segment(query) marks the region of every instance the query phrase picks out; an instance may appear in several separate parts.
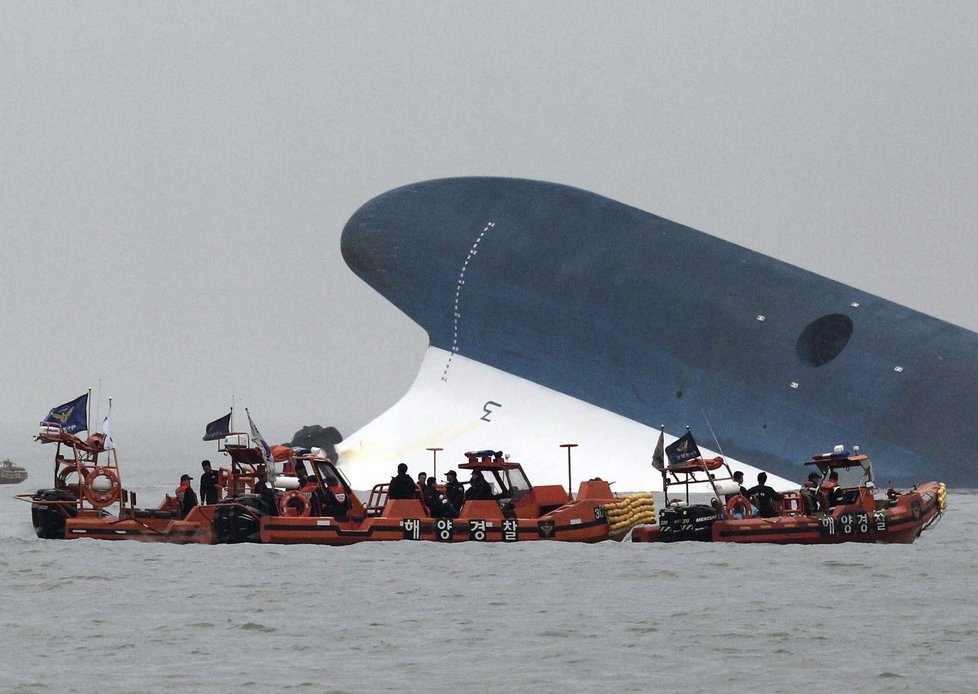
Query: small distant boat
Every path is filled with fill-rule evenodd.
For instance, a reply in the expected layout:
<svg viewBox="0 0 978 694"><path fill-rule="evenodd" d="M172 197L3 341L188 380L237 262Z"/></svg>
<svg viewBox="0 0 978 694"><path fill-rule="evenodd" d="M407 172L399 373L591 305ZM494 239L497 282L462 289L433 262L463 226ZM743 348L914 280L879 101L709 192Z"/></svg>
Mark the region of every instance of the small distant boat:
<svg viewBox="0 0 978 694"><path fill-rule="evenodd" d="M947 492L944 483L928 482L903 491L892 489L882 492L875 486L871 462L868 456L843 450L840 445L835 452L816 455L804 464L815 467L820 474L819 483L813 487L783 492L770 517L759 517L755 512L757 504L742 494L740 485L733 478L729 466L722 457L710 459L697 458L661 469L667 504L659 513L658 525L637 526L632 532L633 542L711 541L716 542L799 544L833 544L847 542L909 544L941 518L947 507ZM690 503L690 489L711 495L709 504ZM684 498L670 498L679 488L685 491ZM839 473L851 477L836 483Z"/></svg>
<svg viewBox="0 0 978 694"><path fill-rule="evenodd" d="M22 467L14 465L9 459L5 459L0 464L0 484L17 484L27 479L28 475L27 470Z"/></svg>

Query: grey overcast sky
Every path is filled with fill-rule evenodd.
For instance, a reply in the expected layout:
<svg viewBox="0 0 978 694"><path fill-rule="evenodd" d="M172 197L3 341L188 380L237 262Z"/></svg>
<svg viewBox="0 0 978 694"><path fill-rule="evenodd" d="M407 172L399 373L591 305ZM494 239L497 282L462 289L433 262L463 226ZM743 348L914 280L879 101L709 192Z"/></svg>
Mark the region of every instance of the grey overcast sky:
<svg viewBox="0 0 978 694"><path fill-rule="evenodd" d="M196 457L212 448L199 440L206 422L225 413L232 400L249 408L269 440L286 440L304 423L334 424L347 435L392 405L411 385L427 343L425 334L358 280L342 262L338 243L344 223L361 204L388 189L417 180L462 175L500 175L550 180L591 190L976 330L978 179L978 5L970 2L382 2L1 2L0 10L0 213L3 338L0 397L0 456L24 460L40 454L30 438L46 410L87 390L113 400L113 430L125 458ZM162 453L151 448L164 439L175 447Z"/></svg>

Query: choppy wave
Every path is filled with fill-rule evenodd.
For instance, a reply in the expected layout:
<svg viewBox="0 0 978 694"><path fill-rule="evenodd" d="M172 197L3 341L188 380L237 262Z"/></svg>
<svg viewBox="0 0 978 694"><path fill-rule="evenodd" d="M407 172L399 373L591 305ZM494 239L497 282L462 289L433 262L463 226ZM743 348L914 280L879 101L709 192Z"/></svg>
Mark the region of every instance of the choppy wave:
<svg viewBox="0 0 978 694"><path fill-rule="evenodd" d="M375 543L343 548L303 546L180 546L87 540L45 541L34 539L28 504L0 497L0 578L3 588L0 690L7 692L91 691L114 688L130 691L209 691L380 692L422 688L431 691L720 691L974 691L978 657L978 602L973 597L978 560L975 550L976 494L952 494L947 517L912 546L844 545L832 547L527 543L522 545Z"/></svg>

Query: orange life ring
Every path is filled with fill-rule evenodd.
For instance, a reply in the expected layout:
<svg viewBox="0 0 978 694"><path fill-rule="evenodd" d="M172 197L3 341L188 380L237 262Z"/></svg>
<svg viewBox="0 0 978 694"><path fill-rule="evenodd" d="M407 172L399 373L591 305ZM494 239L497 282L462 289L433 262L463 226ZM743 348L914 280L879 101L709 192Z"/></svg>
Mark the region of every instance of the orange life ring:
<svg viewBox="0 0 978 694"><path fill-rule="evenodd" d="M90 469L85 466L78 466L69 464L63 467L57 476L56 480L55 487L59 489L66 489L68 486L67 479L71 474L78 473L78 482L79 484L85 481L89 473Z"/></svg>
<svg viewBox="0 0 978 694"><path fill-rule="evenodd" d="M299 490L293 489L284 494L279 501L279 507L281 515L286 516L309 516L311 512L311 503L307 495ZM296 509L296 501L301 508Z"/></svg>
<svg viewBox="0 0 978 694"><path fill-rule="evenodd" d="M733 518L736 509L741 509L740 513L744 519L752 516L752 505L749 499L745 496L738 493L730 498L727 502L725 507L726 513L728 518Z"/></svg>
<svg viewBox="0 0 978 694"><path fill-rule="evenodd" d="M119 499L121 488L120 480L114 469L106 467L96 466L91 469L85 481L85 497L94 507L101 508L113 504ZM93 488L93 484L99 476L106 477L110 483L109 489L105 490L97 490Z"/></svg>

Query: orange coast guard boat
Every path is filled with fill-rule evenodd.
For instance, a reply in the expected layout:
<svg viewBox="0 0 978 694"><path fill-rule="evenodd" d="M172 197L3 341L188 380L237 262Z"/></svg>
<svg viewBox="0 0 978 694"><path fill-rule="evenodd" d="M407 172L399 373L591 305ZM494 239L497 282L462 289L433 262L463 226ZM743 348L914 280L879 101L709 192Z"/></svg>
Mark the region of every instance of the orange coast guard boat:
<svg viewBox="0 0 978 694"><path fill-rule="evenodd" d="M299 496L291 491L282 498L278 515L261 517L261 541L268 543L307 543L333 545L347 545L365 541L512 542L547 540L574 542L597 542L608 539L615 533L625 534L621 511L627 506L634 507L626 523L642 522L635 500L616 498L606 481L597 478L582 482L576 500L560 485L532 486L521 465L505 459L500 451L466 452L466 462L459 465L460 469L480 473L490 486L492 498L466 500L457 513L427 507L420 489L414 499L390 499L388 483L375 485L366 504L362 503L336 466L325 456L305 456L300 459L309 464L318 484L302 495L322 494L325 498L318 506L331 509L315 515L312 500L292 504ZM647 494L640 499L646 502L648 518L652 516L651 495ZM608 506L613 506L610 524ZM334 500L343 494L339 504Z"/></svg>
<svg viewBox="0 0 978 694"><path fill-rule="evenodd" d="M174 495L166 495L156 508L147 509L136 507L136 494L123 488L116 447L105 449L103 434L93 434L84 440L63 430L60 426L44 424L35 440L56 445L54 459L54 487L16 496L31 503L33 523L37 537L48 539L91 538L109 540L135 540L159 542L213 544L219 542L258 540L258 524L238 523L239 509L247 509L246 520L253 512L263 513L262 501L252 492L256 480L263 475L260 454L241 445L230 445L231 468L219 468L218 504L195 506L183 517L180 500ZM247 441L247 434L233 435L221 443Z"/></svg>
<svg viewBox="0 0 978 694"><path fill-rule="evenodd" d="M770 517L758 517L759 500L745 497L723 458L706 459L698 458L662 469L663 487L667 501L679 490L685 491L684 498L673 499L659 514L658 525L636 526L631 535L633 542L670 542L691 540L721 542L761 542L787 544L832 544L846 542L891 543L912 543L925 530L939 520L947 507L947 493L944 483L929 482L904 491L889 490L882 494L875 485L871 461L856 448L853 455L837 446L835 453L816 455L804 464L819 470L820 480L816 486L783 492ZM708 504L690 504L690 490L710 495ZM850 478L837 485L830 481L836 476Z"/></svg>
<svg viewBox="0 0 978 694"><path fill-rule="evenodd" d="M136 507L136 495L123 487L116 448L105 449L103 434L95 433L84 440L65 431L58 425L44 424L35 440L56 445L54 459L54 486L28 494L21 494L16 497L32 504L32 519L36 535L45 539L69 539L83 537L114 540L131 539L185 543L212 542L212 507L197 507L183 518L175 498L167 496L157 509L141 509Z"/></svg>

